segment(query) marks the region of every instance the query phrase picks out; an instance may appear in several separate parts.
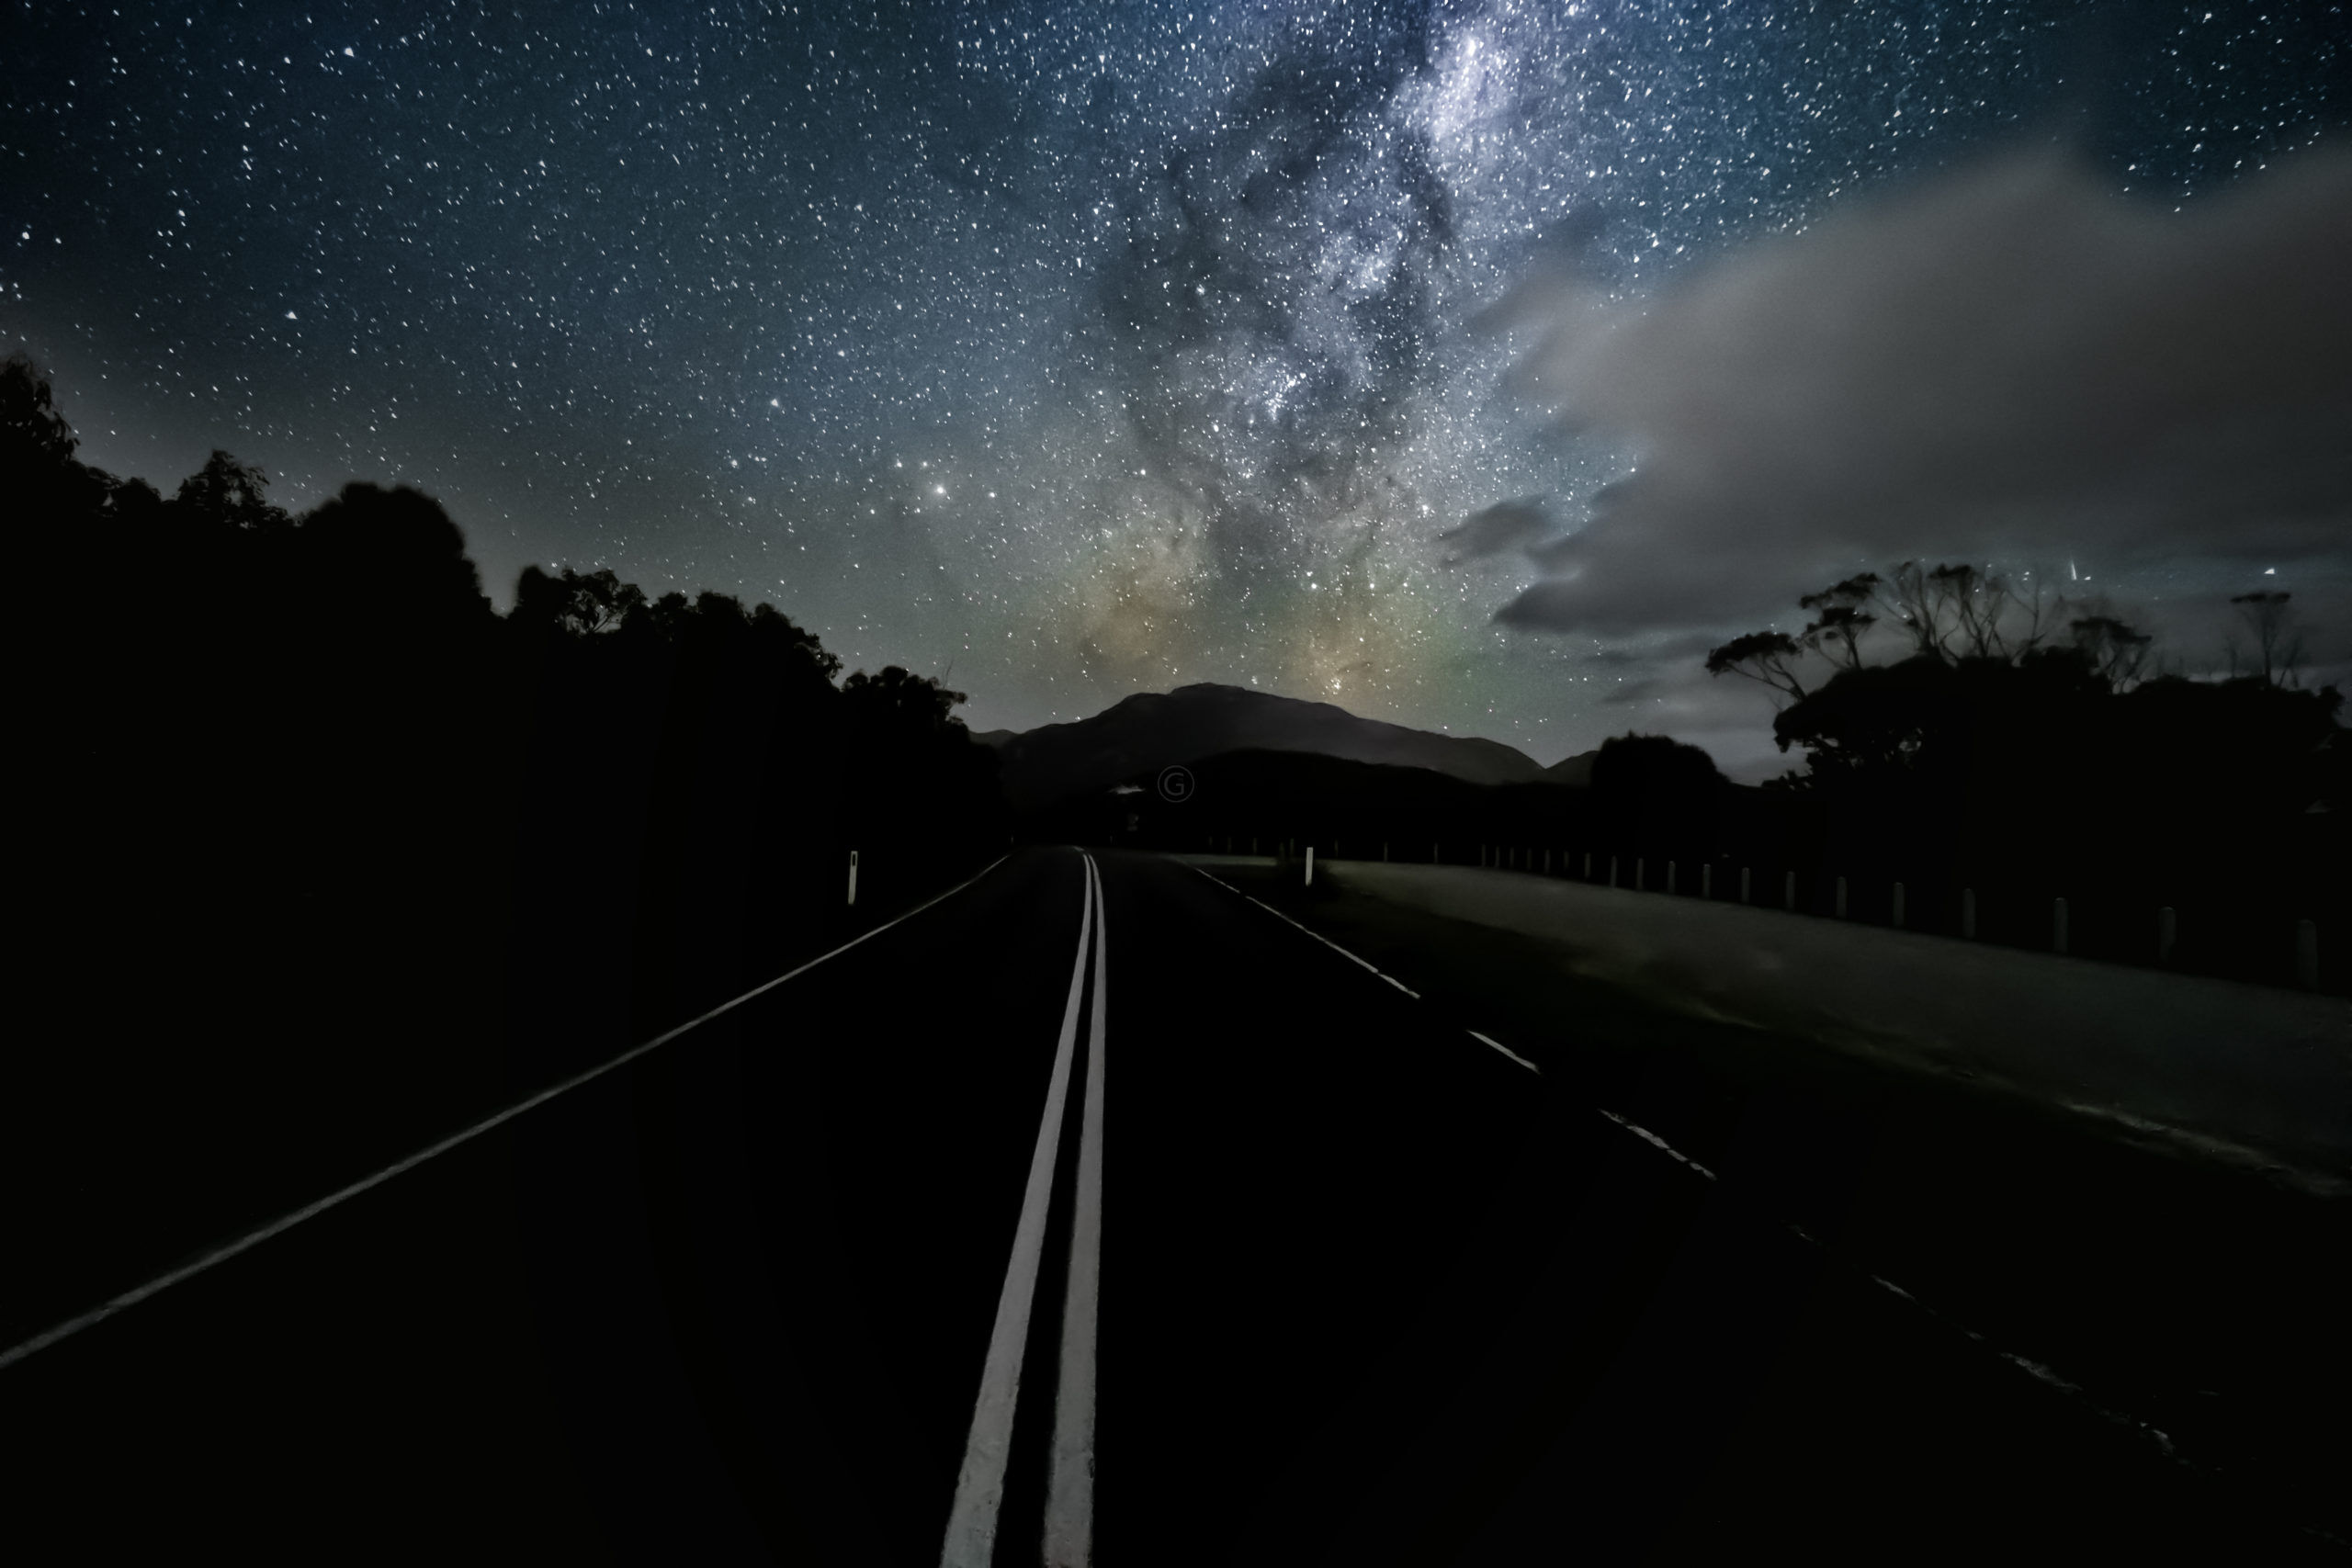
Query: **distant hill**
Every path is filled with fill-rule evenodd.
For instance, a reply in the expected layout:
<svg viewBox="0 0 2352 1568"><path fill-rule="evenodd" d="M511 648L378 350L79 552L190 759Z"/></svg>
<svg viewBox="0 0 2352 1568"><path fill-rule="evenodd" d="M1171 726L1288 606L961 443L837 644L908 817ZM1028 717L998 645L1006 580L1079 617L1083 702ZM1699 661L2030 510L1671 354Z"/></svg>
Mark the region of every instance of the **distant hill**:
<svg viewBox="0 0 2352 1568"><path fill-rule="evenodd" d="M1596 749L1566 758L1544 770L1544 777L1550 782L1566 785L1585 786L1590 785L1594 762L1600 753Z"/></svg>
<svg viewBox="0 0 2352 1568"><path fill-rule="evenodd" d="M1167 766L1242 750L1305 753L1380 765L1419 769L1476 785L1544 781L1547 771L1516 749L1492 740L1445 736L1360 717L1335 705L1203 682L1163 694L1137 694L1089 718L1021 732L998 730L978 733L975 739L998 750L1006 795L1015 809L1027 810L1083 793L1097 792Z"/></svg>

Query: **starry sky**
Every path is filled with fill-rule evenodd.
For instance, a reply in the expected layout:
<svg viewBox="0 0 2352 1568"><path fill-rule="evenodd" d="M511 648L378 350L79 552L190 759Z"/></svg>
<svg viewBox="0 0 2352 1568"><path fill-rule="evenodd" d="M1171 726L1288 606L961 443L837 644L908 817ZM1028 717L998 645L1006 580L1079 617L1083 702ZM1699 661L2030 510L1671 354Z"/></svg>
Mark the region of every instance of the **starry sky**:
<svg viewBox="0 0 2352 1568"><path fill-rule="evenodd" d="M1337 702L1365 716L1513 742L1546 763L1631 728L1695 739L1743 778L1780 771L1764 693L1699 671L1705 648L1739 630L1799 624L1792 596L1851 571L1934 552L2110 594L2191 674L2219 666L2229 593L2287 586L2311 618L2312 677L2352 672L2351 316L2340 272L2352 245L2352 17L2331 5L1487 3L786 4L12 4L0 24L0 338L48 372L92 462L171 488L217 446L261 465L297 509L356 478L413 484L446 502L500 604L533 561L774 602L856 666L947 673L980 729L1079 717L1133 692L1209 679Z"/></svg>

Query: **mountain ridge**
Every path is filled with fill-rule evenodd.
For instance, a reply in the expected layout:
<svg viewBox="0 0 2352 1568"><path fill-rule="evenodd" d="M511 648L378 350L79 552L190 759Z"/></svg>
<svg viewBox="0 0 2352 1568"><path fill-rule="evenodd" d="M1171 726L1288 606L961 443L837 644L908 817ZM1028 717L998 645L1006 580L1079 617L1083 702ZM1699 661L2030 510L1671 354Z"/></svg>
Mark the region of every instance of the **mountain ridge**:
<svg viewBox="0 0 2352 1568"><path fill-rule="evenodd" d="M1420 768L1476 784L1564 781L1513 747L1484 738L1454 737L1359 716L1337 705L1200 682L1162 693L1135 693L1090 717L1030 729L976 732L974 739L998 751L1007 799L1021 810L1114 785L1141 773L1247 749L1308 753L1365 762Z"/></svg>

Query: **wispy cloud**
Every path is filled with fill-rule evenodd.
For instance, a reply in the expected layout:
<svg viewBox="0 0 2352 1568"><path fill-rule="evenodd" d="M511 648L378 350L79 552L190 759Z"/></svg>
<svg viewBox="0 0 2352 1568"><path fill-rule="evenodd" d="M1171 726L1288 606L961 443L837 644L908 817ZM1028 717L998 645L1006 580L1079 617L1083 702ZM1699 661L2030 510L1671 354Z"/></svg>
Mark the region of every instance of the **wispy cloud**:
<svg viewBox="0 0 2352 1568"><path fill-rule="evenodd" d="M1589 524L1535 556L1549 574L1504 608L1499 618L1521 626L1611 635L1766 616L1828 572L1913 556L2173 563L2203 577L2299 559L2341 575L2352 558L2352 156L2319 149L2182 209L2112 195L2075 158L2051 152L2014 155L1843 207L1806 231L1755 243L1647 301L1614 309L1552 278L1502 312L1545 333L1518 369L1519 384L1570 424L1611 431L1639 453L1635 472L1594 499Z"/></svg>

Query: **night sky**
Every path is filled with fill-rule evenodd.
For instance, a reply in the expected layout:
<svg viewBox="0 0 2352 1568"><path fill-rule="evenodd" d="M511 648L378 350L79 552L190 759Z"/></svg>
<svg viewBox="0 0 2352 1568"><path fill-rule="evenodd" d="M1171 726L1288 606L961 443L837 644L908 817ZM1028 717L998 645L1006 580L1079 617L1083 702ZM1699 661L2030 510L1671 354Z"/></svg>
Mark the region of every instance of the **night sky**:
<svg viewBox="0 0 2352 1568"><path fill-rule="evenodd" d="M1778 770L1763 692L1699 671L1708 645L1770 622L1795 630L1794 593L1918 554L2033 571L2152 625L2187 673L2219 668L2227 594L2285 586L2310 613L2313 679L2352 672L2351 18L2334 6L1487 4L587 5L124 4L11 4L0 24L0 337L50 373L89 461L171 488L218 446L261 465L297 509L354 478L413 484L446 502L502 605L526 563L611 568L651 590L711 588L773 602L856 666L949 672L977 728L1082 716L1131 692L1210 679L1338 702L1363 715L1514 742L1546 763L1632 728L1701 741L1740 777Z"/></svg>

